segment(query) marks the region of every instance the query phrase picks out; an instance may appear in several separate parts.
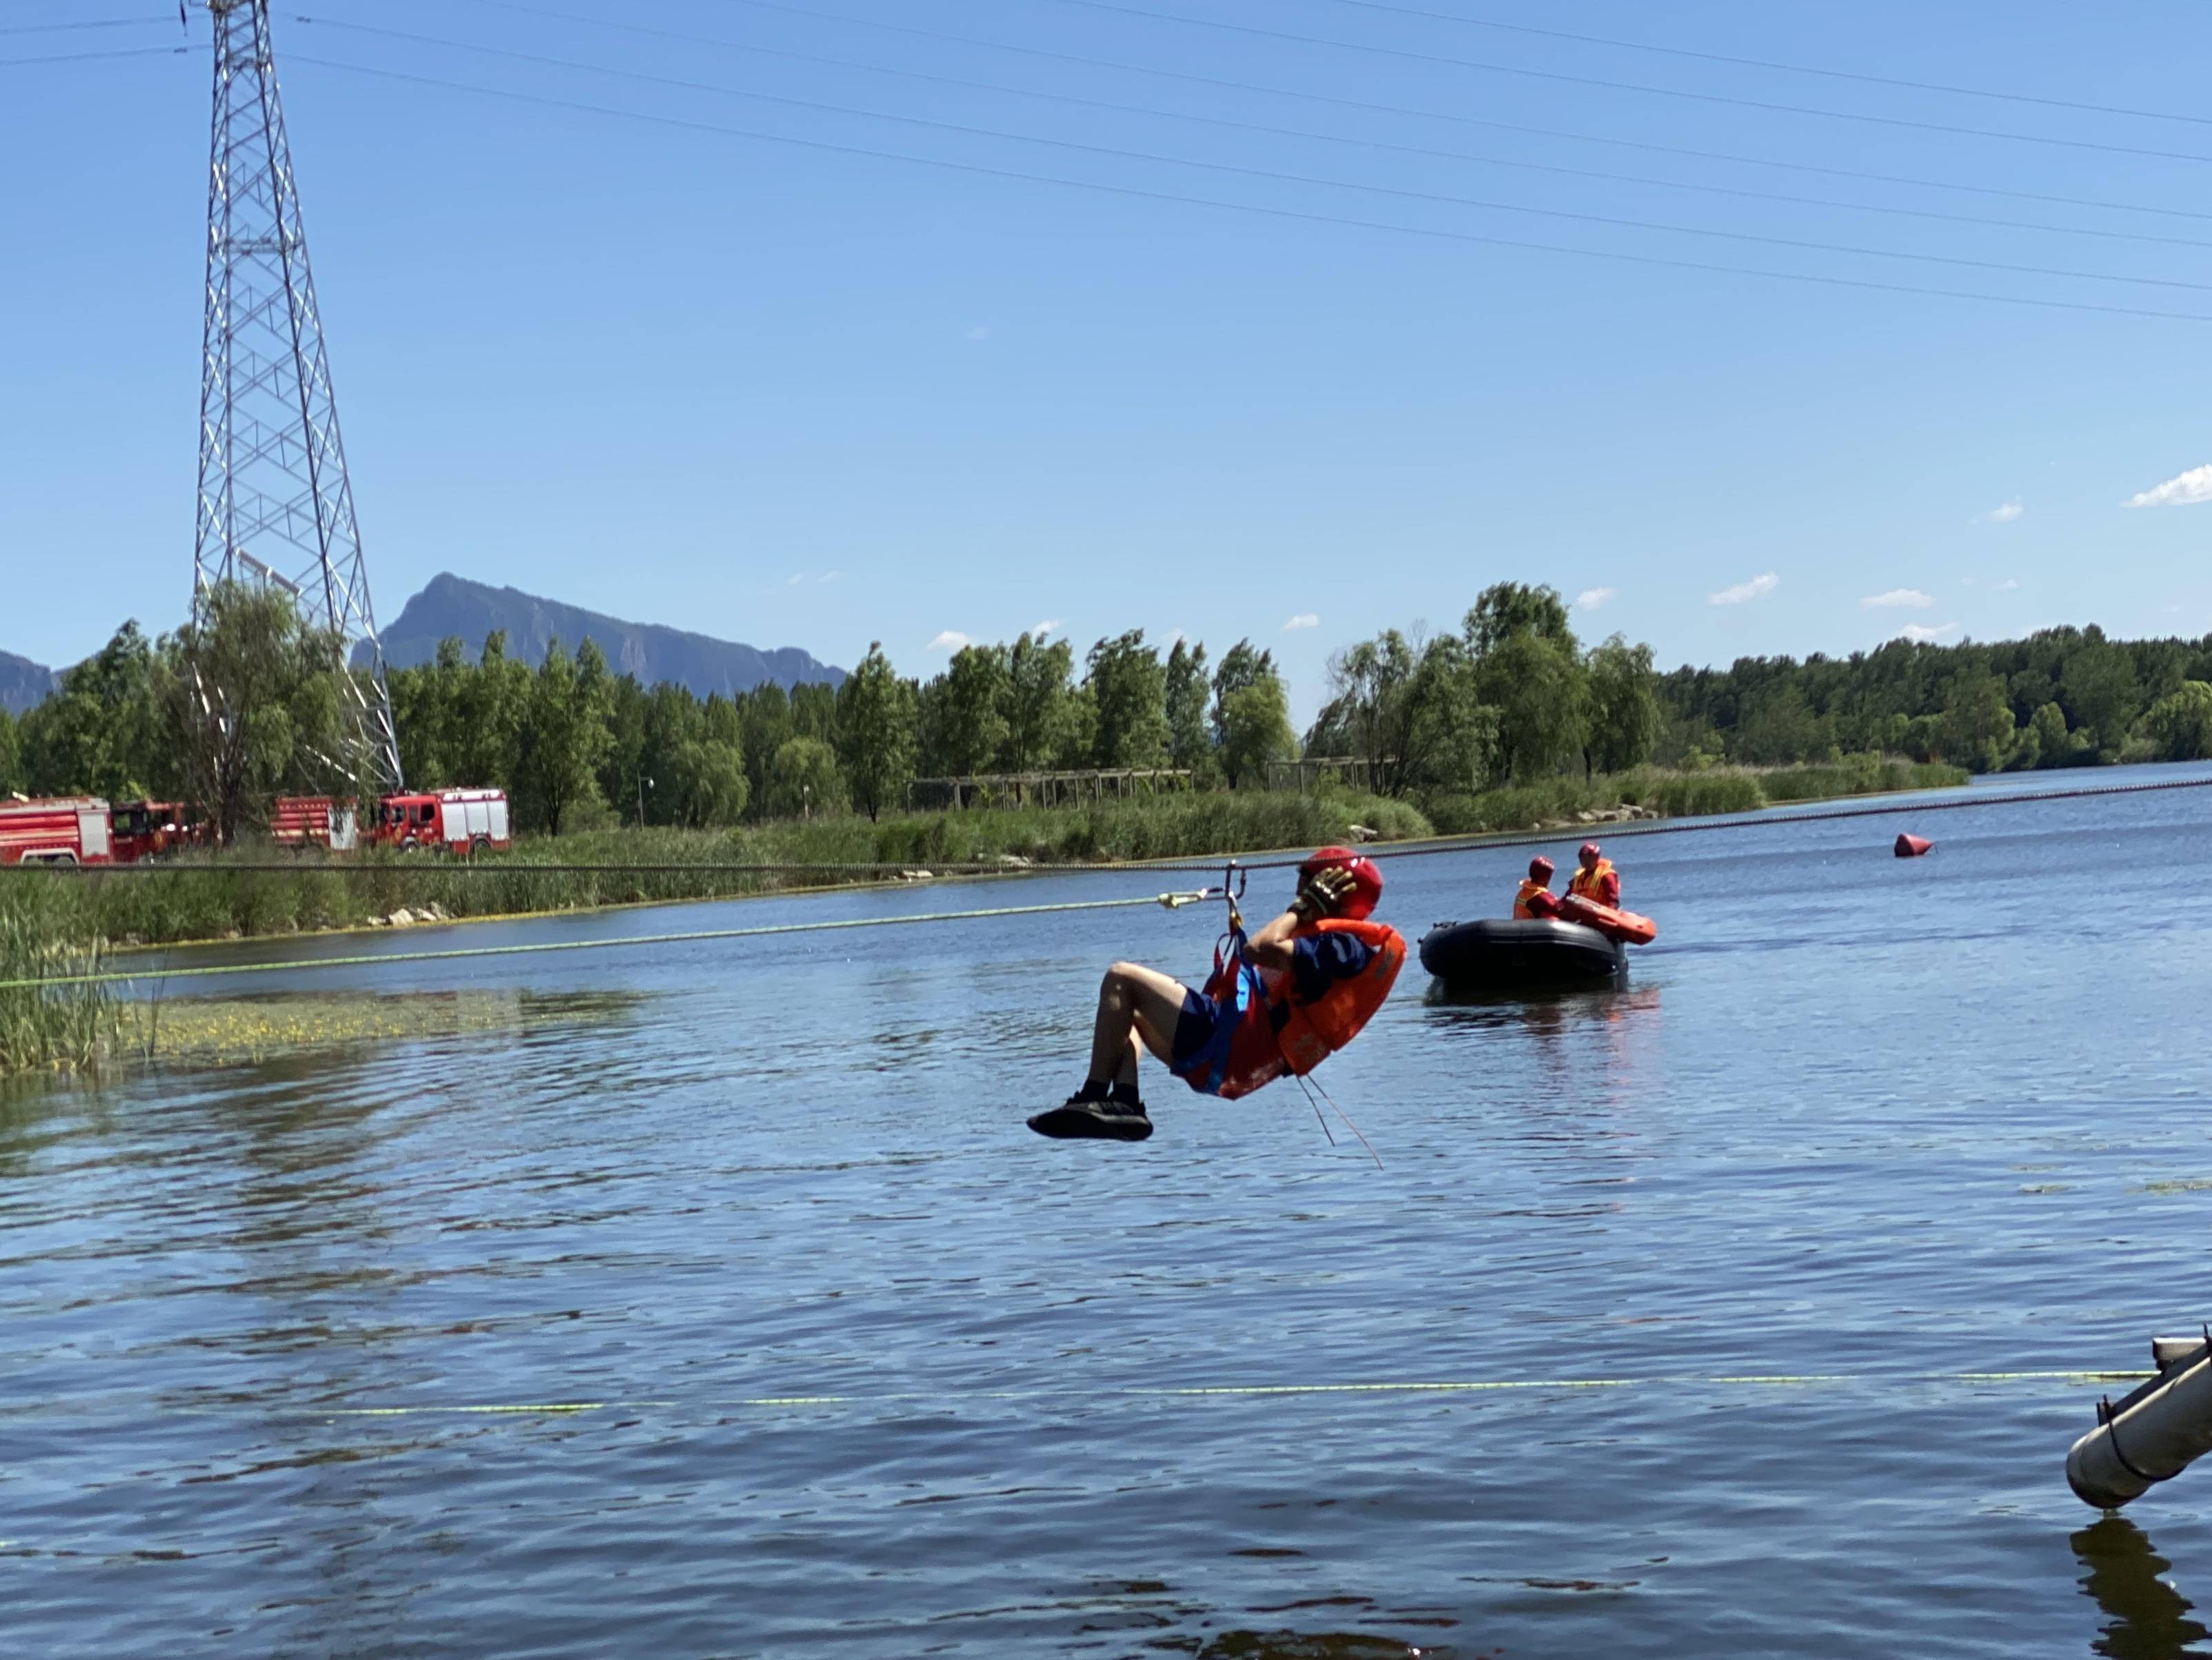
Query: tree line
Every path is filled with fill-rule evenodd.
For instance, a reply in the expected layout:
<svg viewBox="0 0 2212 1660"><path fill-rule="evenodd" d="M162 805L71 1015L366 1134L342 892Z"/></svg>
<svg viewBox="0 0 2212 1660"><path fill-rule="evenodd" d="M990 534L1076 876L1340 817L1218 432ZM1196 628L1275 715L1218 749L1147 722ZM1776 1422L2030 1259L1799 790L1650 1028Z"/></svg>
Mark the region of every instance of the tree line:
<svg viewBox="0 0 2212 1660"><path fill-rule="evenodd" d="M404 768L416 787L495 786L508 791L520 828L549 834L617 821L690 827L901 807L915 779L1103 769L1186 769L1199 787L1265 787L1271 763L1303 755L1352 760L1367 787L1425 804L1571 773L1614 773L1640 765L1788 764L1871 751L1950 761L1977 770L2212 756L2212 639L2114 642L2096 628L2047 629L2021 642L1945 646L1901 642L1844 658L1746 658L1726 668L1656 672L1650 647L1615 635L1585 648L1553 588L1508 582L1485 588L1454 632L1388 629L1331 655L1325 707L1301 741L1273 654L1242 638L1212 662L1204 644L1176 637L1164 653L1139 629L1098 640L1079 662L1072 642L1026 634L1004 644L963 644L933 677L902 677L877 644L843 682L708 696L612 673L596 643L554 644L535 666L508 657L497 633L471 659L459 640L445 641L432 663L388 675ZM280 593L234 586L205 596L191 623L155 642L131 622L20 720L0 712L0 793L189 800L203 806L226 839L254 824L277 793L355 791L345 766L345 679L335 644Z"/></svg>
<svg viewBox="0 0 2212 1660"><path fill-rule="evenodd" d="M2020 641L1949 645L1899 641L1846 657L1741 658L1726 670L1683 668L1662 678L1659 690L1667 715L1658 758L1695 765L1717 757L1759 766L1829 759L1842 752L1881 751L1946 761L1980 772L2119 762L2212 758L2212 638L2113 641L2094 625L2045 629Z"/></svg>

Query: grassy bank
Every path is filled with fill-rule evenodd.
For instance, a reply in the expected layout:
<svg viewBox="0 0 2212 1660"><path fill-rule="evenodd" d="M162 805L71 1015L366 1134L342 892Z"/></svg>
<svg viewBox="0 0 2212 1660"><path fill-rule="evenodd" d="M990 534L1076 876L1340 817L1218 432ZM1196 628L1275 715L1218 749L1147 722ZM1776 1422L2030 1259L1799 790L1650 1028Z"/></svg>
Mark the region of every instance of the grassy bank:
<svg viewBox="0 0 2212 1660"><path fill-rule="evenodd" d="M1477 794L1438 798L1429 802L1429 813L1439 834L1500 832L1574 825L1587 813L1610 813L1628 806L1644 817L1676 818L1752 812L1768 806L1856 795L1964 785L1971 776L1966 769L1862 754L1833 763L1772 769L1715 768L1691 772L1645 768L1588 779L1565 777Z"/></svg>

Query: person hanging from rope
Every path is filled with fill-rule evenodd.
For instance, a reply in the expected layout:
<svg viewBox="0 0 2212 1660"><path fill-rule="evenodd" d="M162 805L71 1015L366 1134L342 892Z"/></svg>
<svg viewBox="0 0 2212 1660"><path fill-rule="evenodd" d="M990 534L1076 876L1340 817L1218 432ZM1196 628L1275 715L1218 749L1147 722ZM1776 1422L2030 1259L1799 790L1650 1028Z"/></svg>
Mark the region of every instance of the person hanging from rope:
<svg viewBox="0 0 2212 1660"><path fill-rule="evenodd" d="M1621 903L1620 879L1612 862L1603 857L1599 843L1593 842L1583 844L1578 854L1578 868L1571 880L1569 892L1571 896L1618 909Z"/></svg>
<svg viewBox="0 0 2212 1660"><path fill-rule="evenodd" d="M1319 849L1299 866L1299 885L1288 909L1248 938L1231 899L1231 923L1204 990L1192 990L1164 972L1125 961L1112 964L1101 982L1090 1065L1085 1083L1064 1104L1028 1119L1030 1129L1053 1138L1142 1140L1153 1128L1139 1090L1139 1043L1200 1092L1232 1100L1287 1073L1303 1076L1352 1039L1385 999L1407 958L1405 941L1392 927L1369 920L1382 892L1382 875L1372 861L1346 847Z"/></svg>
<svg viewBox="0 0 2212 1660"><path fill-rule="evenodd" d="M1555 871L1554 863L1548 858L1540 854L1531 860L1527 878L1521 884L1513 905L1512 915L1515 920L1533 920L1554 917L1558 913L1558 901L1548 887Z"/></svg>

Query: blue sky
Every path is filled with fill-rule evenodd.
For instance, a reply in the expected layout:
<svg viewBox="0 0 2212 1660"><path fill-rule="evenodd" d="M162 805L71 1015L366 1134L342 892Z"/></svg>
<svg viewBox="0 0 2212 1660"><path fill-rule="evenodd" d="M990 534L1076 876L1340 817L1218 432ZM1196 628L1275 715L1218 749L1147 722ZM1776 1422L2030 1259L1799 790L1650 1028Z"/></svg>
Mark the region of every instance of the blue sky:
<svg viewBox="0 0 2212 1660"><path fill-rule="evenodd" d="M990 640L1047 623L1083 644L1124 627L1275 646L1310 714L1330 648L1389 624L1449 626L1489 581L1548 581L1581 604L1578 627L1652 641L1663 663L1869 647L1904 629L1993 638L2061 621L2191 635L2212 629L2211 474L2126 507L2212 460L2205 362L2212 322L2008 304L1997 296L2212 316L2212 124L2070 110L1469 26L1472 18L1859 74L2150 112L2197 109L2212 52L2193 7L1963 4L1579 6L1342 0L291 0L276 17L280 70L374 589L384 618L439 569L848 664L878 637L908 672L933 672L951 634ZM0 647L59 664L93 649L123 614L171 626L188 594L205 184L206 28L195 16L190 54L0 67L0 143L38 165L10 170L0 304L12 319L0 419ZM0 25L155 19L134 28L0 34L0 59L177 42L177 22L146 0L14 1ZM1601 253L1969 292L1947 299L1591 256ZM1862 212L1723 190L1916 210Z"/></svg>

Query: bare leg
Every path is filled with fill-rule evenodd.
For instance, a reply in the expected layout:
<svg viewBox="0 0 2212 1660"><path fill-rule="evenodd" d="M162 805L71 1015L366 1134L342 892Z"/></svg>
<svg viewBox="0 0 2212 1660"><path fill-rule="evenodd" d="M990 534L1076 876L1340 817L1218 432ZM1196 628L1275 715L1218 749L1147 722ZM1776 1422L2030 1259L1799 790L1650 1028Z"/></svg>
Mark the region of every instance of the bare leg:
<svg viewBox="0 0 2212 1660"><path fill-rule="evenodd" d="M1164 1061L1170 1057L1175 1031L1182 1012L1186 988L1162 972L1123 961L1112 965L1102 979L1089 1076L1091 1082L1136 1085L1138 1072L1138 1041Z"/></svg>

